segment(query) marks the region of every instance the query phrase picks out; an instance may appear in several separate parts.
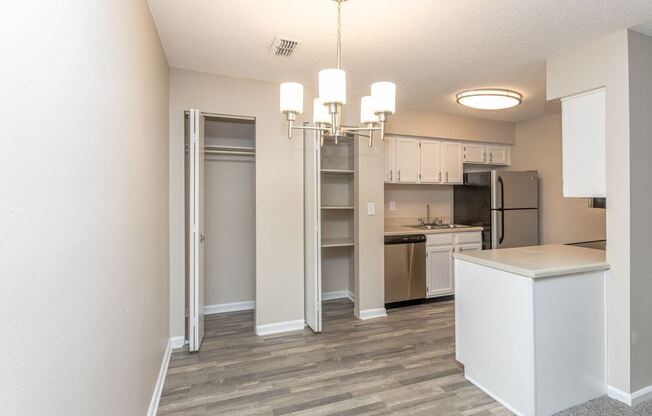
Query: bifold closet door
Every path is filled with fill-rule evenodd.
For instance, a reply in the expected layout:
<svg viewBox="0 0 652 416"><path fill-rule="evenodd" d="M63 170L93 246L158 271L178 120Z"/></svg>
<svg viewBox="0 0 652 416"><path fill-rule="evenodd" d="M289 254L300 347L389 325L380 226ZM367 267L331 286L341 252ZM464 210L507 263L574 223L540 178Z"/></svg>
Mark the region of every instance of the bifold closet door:
<svg viewBox="0 0 652 416"><path fill-rule="evenodd" d="M322 332L321 302L321 199L320 182L321 178L320 157L320 137L316 132L304 130L304 268L304 274L305 282L304 287L305 323L315 332Z"/></svg>
<svg viewBox="0 0 652 416"><path fill-rule="evenodd" d="M190 263L189 296L189 351L198 351L204 335L204 290L205 286L204 263L205 224L204 219L204 176L205 154L204 117L197 109L190 109L190 131L191 135L190 150L190 192L189 196L191 220L191 232L189 233Z"/></svg>

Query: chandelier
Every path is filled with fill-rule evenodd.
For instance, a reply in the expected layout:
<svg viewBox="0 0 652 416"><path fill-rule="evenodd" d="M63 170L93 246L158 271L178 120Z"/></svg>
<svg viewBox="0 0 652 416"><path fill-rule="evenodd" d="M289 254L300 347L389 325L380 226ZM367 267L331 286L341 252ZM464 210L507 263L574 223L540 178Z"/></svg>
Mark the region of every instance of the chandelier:
<svg viewBox="0 0 652 416"><path fill-rule="evenodd" d="M297 114L303 113L303 85L295 82L285 82L280 85L280 111L285 114L288 125L288 138L291 139L293 130L312 130L321 132L321 145L325 139L332 139L335 143L351 134L368 138L371 147L374 131L380 132L380 138L384 141L385 129L385 124L389 115L394 113L396 88L394 83L385 81L372 83L371 88L371 95L362 97L361 104L360 120L362 127L347 127L341 125L341 114L342 106L346 104L346 73L341 67L341 3L347 0L334 0L337 4L337 68L324 69L319 72L319 97L314 99L313 108L313 125L298 126L294 124Z"/></svg>

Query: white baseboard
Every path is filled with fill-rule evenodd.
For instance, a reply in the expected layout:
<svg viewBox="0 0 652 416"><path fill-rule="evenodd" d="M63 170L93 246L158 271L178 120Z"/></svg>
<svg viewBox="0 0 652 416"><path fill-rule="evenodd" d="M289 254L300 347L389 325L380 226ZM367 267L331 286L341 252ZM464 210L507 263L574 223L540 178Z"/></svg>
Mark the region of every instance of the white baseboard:
<svg viewBox="0 0 652 416"><path fill-rule="evenodd" d="M617 388L612 386L608 386L607 395L612 398L630 406L634 406L645 401L652 399L652 385L651 385L637 391L633 393L627 393Z"/></svg>
<svg viewBox="0 0 652 416"><path fill-rule="evenodd" d="M185 336L180 336L170 337L171 347L172 349L176 349L181 348L185 346Z"/></svg>
<svg viewBox="0 0 652 416"><path fill-rule="evenodd" d="M150 416L156 416L162 392L166 374L170 359L172 350L172 346L173 338L169 338L166 349L163 358L157 381L155 387L150 404L147 415Z"/></svg>
<svg viewBox="0 0 652 416"><path fill-rule="evenodd" d="M352 301L354 301L353 293L347 290L342 291L322 292L322 301L326 301L338 299L343 299L347 298Z"/></svg>
<svg viewBox="0 0 652 416"><path fill-rule="evenodd" d="M303 330L305 326L305 323L303 319L297 320L274 323L261 325L257 325L255 331L258 336L262 336L292 331Z"/></svg>
<svg viewBox="0 0 652 416"><path fill-rule="evenodd" d="M365 320L378 318L387 316L386 309L384 308L378 308L376 309L372 309L362 310L358 312L357 318L361 320Z"/></svg>
<svg viewBox="0 0 652 416"><path fill-rule="evenodd" d="M229 303L209 305L204 305L204 314L210 315L211 314L216 314L228 312L251 310L255 309L255 300L245 301Z"/></svg>

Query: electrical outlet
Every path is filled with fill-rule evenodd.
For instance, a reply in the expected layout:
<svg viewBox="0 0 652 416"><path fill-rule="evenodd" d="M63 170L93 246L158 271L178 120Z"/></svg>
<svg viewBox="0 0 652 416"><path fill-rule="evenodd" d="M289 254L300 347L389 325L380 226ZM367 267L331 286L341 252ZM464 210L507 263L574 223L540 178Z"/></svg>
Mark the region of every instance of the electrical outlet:
<svg viewBox="0 0 652 416"><path fill-rule="evenodd" d="M368 216L372 216L375 215L375 202L368 202L367 205L367 212Z"/></svg>
<svg viewBox="0 0 652 416"><path fill-rule="evenodd" d="M389 211L396 211L396 201L389 201Z"/></svg>

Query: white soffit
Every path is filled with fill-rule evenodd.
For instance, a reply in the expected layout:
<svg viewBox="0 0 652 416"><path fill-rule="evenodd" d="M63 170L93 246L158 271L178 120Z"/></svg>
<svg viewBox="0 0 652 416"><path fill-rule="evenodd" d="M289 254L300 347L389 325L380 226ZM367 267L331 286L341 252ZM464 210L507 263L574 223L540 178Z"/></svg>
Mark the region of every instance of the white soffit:
<svg viewBox="0 0 652 416"><path fill-rule="evenodd" d="M343 67L347 72L349 90L368 95L368 86L375 80L391 80L397 83L397 101L405 107L500 120L517 121L545 113L550 106L545 101L545 57L578 47L608 34L652 20L652 0L437 0L348 0L342 5L343 43ZM332 0L148 0L170 67L244 78L280 82L292 80L316 87L318 70L335 66L336 7ZM498 87L516 90L524 94L523 104L509 110L485 111L466 108L455 102L455 92L479 87ZM268 52L275 35L298 40L302 45L289 57L277 57Z"/></svg>

